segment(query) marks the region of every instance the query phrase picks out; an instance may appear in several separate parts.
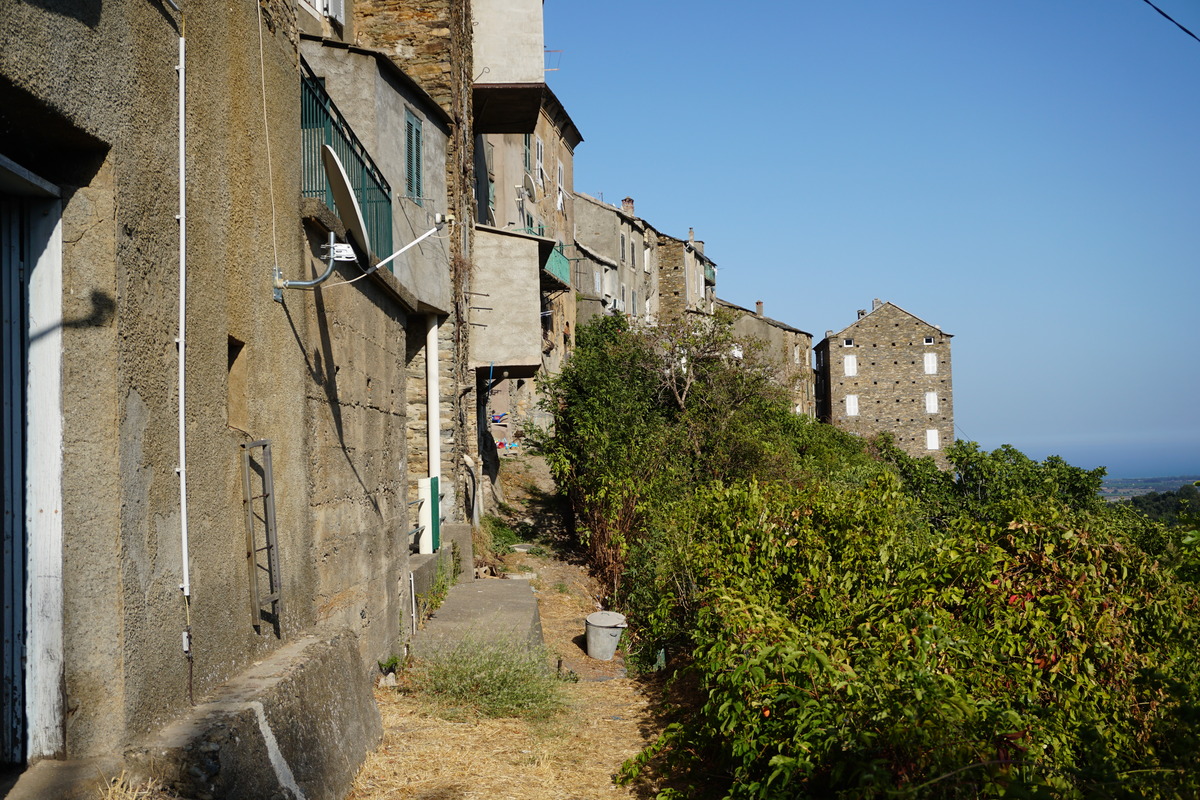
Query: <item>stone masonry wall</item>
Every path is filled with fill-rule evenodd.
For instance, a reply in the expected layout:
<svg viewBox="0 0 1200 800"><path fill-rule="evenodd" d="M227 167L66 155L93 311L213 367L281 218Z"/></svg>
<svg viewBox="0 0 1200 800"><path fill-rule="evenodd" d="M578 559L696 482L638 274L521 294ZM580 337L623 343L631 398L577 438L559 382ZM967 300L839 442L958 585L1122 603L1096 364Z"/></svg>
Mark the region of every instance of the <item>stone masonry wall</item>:
<svg viewBox="0 0 1200 800"><path fill-rule="evenodd" d="M852 433L867 436L886 431L893 435L898 446L915 457L933 456L940 466L946 466L942 450L954 441L950 336L890 303L885 303L821 344L825 353L824 380L828 390L827 420ZM935 452L926 448L926 436L929 429L938 430L939 447ZM936 355L937 374L926 374L924 365L927 352ZM855 356L857 363L857 375L846 375L846 356ZM858 415L847 414L847 396L858 397ZM936 393L937 412L926 411L926 393ZM925 338L932 338L932 344L925 344Z"/></svg>

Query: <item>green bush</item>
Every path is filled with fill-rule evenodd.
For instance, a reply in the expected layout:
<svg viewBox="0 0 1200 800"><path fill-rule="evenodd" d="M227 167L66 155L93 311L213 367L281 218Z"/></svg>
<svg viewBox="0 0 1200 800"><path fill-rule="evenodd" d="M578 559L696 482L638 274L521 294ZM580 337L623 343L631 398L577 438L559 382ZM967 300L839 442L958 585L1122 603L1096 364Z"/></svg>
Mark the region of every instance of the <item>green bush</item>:
<svg viewBox="0 0 1200 800"><path fill-rule="evenodd" d="M517 531L500 517L488 514L483 516L481 522L490 537L492 551L497 554L512 553L512 547L520 541Z"/></svg>
<svg viewBox="0 0 1200 800"><path fill-rule="evenodd" d="M532 649L512 640L485 641L480 639L470 639L432 651L416 659L406 674L405 689L433 700L445 715L473 714L492 718L517 717L536 719L549 718L563 707L561 683L548 668L546 653L539 649Z"/></svg>

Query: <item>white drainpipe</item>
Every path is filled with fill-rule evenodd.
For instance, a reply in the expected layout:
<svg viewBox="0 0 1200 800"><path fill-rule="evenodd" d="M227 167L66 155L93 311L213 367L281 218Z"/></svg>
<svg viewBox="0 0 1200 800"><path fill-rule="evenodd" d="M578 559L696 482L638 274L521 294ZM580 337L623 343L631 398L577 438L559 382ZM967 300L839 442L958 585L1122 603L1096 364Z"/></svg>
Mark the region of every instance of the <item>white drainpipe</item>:
<svg viewBox="0 0 1200 800"><path fill-rule="evenodd" d="M427 394L427 431L428 473L430 477L440 477L441 454L440 449L440 401L438 346L438 316L431 314L426 317L426 372Z"/></svg>
<svg viewBox="0 0 1200 800"><path fill-rule="evenodd" d="M178 179L179 203L179 311L177 347L178 361L178 471L180 486L182 577L181 589L186 600L190 598L190 580L186 461L186 302L187 283L186 262L186 188L185 167L186 151L185 38L181 35L179 39L178 87L179 97L178 124L179 128ZM184 642L185 652L190 650L189 636L185 631Z"/></svg>

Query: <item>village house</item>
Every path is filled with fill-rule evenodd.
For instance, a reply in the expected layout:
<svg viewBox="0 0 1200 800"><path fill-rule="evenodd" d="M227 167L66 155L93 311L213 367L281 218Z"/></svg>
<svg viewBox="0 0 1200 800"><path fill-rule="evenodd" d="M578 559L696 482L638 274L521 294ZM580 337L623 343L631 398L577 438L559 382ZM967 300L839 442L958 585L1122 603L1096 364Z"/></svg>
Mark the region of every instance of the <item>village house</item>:
<svg viewBox="0 0 1200 800"><path fill-rule="evenodd" d="M658 288L660 315L664 320L678 320L689 314L713 315L715 309L716 263L704 254L704 242L695 239L693 230L689 229L688 240L681 240L662 233L657 234L658 241L657 246L659 283Z"/></svg>
<svg viewBox="0 0 1200 800"><path fill-rule="evenodd" d="M582 193L577 193L575 241L580 254L574 271L581 321L602 314L624 313L632 320L649 323L657 319L659 310L658 260L657 256L658 232L645 221L635 215L634 199L626 197L619 208Z"/></svg>
<svg viewBox="0 0 1200 800"><path fill-rule="evenodd" d="M816 416L814 377L812 366L812 335L806 332L764 315L764 304L760 300L753 311L718 298L715 302L717 310L733 314L733 332L740 342L758 341L762 349L762 355L774 369L776 382L788 391L794 413L812 417Z"/></svg>
<svg viewBox="0 0 1200 800"><path fill-rule="evenodd" d="M932 456L939 466L946 467L943 449L954 441L950 334L891 303L875 299L871 311L860 310L856 321L839 332L827 331L826 337L814 347L817 377L817 404L819 418L850 432L866 437L885 432L892 434L898 446L913 457Z"/></svg>

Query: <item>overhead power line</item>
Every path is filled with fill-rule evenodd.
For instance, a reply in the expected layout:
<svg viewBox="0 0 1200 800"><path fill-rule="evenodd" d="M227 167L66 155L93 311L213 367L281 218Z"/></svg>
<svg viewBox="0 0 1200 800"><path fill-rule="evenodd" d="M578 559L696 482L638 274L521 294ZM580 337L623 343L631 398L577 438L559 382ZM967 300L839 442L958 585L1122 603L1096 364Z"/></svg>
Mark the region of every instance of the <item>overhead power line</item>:
<svg viewBox="0 0 1200 800"><path fill-rule="evenodd" d="M1198 41L1200 41L1200 37L1198 37L1187 28L1178 22L1149 0L1142 0L1148 5L1169 21L1175 25L1187 34Z"/></svg>

